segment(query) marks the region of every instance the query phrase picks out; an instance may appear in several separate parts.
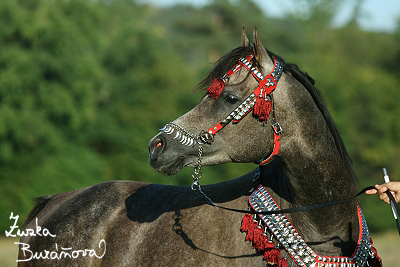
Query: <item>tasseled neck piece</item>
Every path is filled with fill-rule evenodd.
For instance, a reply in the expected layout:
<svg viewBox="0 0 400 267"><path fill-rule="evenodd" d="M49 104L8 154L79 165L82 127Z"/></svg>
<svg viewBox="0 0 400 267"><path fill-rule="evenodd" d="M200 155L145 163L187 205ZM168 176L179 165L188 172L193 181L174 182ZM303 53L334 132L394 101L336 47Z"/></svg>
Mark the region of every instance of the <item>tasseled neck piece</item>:
<svg viewBox="0 0 400 267"><path fill-rule="evenodd" d="M259 253L263 255L263 259L271 266L282 267L287 267L288 263L286 259L281 258L281 254L280 249L275 247L274 243L268 239L268 236L264 233L264 229L259 224L250 214L246 214L242 221L241 231L246 233L246 241L252 242L253 246L257 251Z"/></svg>

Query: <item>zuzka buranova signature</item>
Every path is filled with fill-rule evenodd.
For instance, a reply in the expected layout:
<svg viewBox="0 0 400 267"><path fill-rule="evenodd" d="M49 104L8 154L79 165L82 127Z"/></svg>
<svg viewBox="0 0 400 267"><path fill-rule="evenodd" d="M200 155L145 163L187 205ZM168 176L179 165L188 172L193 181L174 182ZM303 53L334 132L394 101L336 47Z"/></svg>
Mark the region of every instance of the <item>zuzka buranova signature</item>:
<svg viewBox="0 0 400 267"><path fill-rule="evenodd" d="M22 242L13 242L21 247L20 249L26 259L15 260L18 262L29 261L33 259L42 259L57 260L65 258L92 257L102 258L106 252L106 243L103 238L99 243L99 250L104 252L99 256L94 249L85 249L75 250L70 247L65 248L63 247L59 247L57 243L54 243L54 251L44 250L39 252L35 252L30 249L30 245ZM38 220L36 217L35 225L35 229L29 229L21 230L17 225L19 215L14 216L12 212L9 219L14 221L13 227L11 225L9 231L5 230L6 237L21 237L25 236L40 237L51 237L53 238L57 236L51 233L47 228L43 228L38 224Z"/></svg>

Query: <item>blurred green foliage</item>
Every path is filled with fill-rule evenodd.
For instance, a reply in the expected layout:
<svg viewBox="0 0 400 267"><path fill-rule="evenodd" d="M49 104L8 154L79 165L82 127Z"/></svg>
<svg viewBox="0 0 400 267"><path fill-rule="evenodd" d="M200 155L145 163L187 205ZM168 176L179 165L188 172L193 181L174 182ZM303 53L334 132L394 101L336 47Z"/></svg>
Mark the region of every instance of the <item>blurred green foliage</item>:
<svg viewBox="0 0 400 267"><path fill-rule="evenodd" d="M259 7L250 0L216 0L201 8L179 5L163 9L126 0L1 0L0 8L0 230L10 228L10 212L21 215L22 220L33 206L32 198L73 190L107 180L124 179L169 184L190 184L191 170L185 170L172 177L162 176L148 165L147 143L167 121L171 121L196 105L202 93L192 90L214 62L225 53L240 45L240 33L242 26L246 26L250 33L254 26L258 27L259 35L264 45L290 62L295 62L315 79L336 122L353 160L361 187L383 182L381 168L386 166L393 180L400 180L400 121L398 117L400 113L400 25L395 33L380 33L363 31L357 24L358 9L348 24L340 28L332 28L331 21L337 10L332 7L345 1L298 1L300 13L289 13L283 18L271 18L262 13ZM375 197L362 197L367 218L372 232L395 227L390 209ZM234 178L254 168L253 164L229 164L205 168L202 183L211 183Z"/></svg>

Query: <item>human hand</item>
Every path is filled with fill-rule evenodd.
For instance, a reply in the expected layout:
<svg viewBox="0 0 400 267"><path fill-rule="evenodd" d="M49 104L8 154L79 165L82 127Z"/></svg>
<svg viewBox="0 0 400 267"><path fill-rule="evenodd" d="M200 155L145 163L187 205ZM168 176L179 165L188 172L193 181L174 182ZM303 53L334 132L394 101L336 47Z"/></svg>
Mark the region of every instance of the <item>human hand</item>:
<svg viewBox="0 0 400 267"><path fill-rule="evenodd" d="M389 189L391 192L396 201L396 202L400 202L400 182L390 182L380 185L375 185L375 189L367 190L366 193L369 194L378 194L380 198L381 199L387 203L390 204L390 200L386 193L385 192Z"/></svg>

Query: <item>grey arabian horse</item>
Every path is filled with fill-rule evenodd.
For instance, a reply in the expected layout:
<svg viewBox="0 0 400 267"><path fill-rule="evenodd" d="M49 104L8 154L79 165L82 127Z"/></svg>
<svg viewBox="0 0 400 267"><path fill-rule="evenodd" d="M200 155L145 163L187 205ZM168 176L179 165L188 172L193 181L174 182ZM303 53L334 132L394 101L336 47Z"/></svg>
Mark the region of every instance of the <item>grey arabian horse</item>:
<svg viewBox="0 0 400 267"><path fill-rule="evenodd" d="M272 228L268 230L260 219L251 222L258 222L265 229L262 235L281 254L277 257L286 261L263 260L263 249L255 250L252 242L245 242L246 233L240 231L243 214L214 208L206 204L202 196L194 193L190 186L168 186L129 181L110 181L75 191L38 199L26 222L26 229L45 229L56 236L28 236L20 238L19 266L267 266L327 266L322 261L334 262L330 266L363 266L369 263L365 259L354 263L349 260L360 245L360 220L357 199L335 206L309 211L286 214L287 218L297 230L311 254L297 249L299 244L281 241L282 236ZM270 163L236 179L201 187L202 192L215 203L226 207L248 210L249 195L261 184L281 209L345 199L357 192L357 182L351 166L351 161L337 130L310 77L296 67L263 48L255 30L254 44L250 44L243 30L242 45L220 59L199 86L208 87L215 78L224 77L224 90L216 97L206 93L195 108L169 124L149 142L150 165L158 171L171 175L176 173L186 166L199 168L199 150L202 165L213 165L231 162L255 162L270 155L276 145L271 125L276 118L284 130L280 135L279 153ZM250 54L255 56L248 61L265 75L274 69L274 58L279 60L284 70L273 93L273 117L263 122L250 110L239 122L226 124L224 128L216 134L203 132L201 140L197 134L221 121L250 96L260 84L246 68L242 68L230 75L224 76L241 59ZM313 256L313 260L303 257L303 253ZM320 254L327 257L317 260ZM369 245L366 254L371 254ZM198 172L193 178L199 178Z"/></svg>

